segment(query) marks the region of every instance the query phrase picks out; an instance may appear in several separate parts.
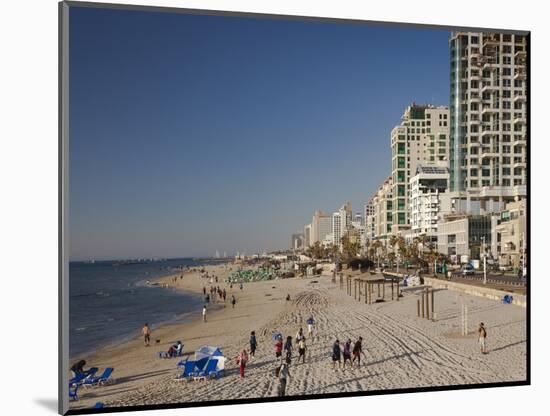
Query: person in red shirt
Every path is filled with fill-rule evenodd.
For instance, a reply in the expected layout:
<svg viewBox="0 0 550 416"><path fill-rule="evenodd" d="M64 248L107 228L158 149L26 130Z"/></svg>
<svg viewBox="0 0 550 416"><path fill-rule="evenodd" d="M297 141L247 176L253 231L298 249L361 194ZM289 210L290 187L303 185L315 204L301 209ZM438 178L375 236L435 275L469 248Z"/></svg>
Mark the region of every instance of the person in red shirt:
<svg viewBox="0 0 550 416"><path fill-rule="evenodd" d="M275 350L276 358L279 359L283 356L282 355L283 343L281 338L278 338L276 343L275 346Z"/></svg>

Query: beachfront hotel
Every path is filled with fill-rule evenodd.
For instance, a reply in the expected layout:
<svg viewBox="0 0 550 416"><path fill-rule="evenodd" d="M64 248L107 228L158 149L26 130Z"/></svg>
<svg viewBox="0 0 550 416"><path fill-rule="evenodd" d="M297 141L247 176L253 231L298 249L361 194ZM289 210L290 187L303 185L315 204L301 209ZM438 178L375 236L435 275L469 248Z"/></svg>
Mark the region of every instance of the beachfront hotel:
<svg viewBox="0 0 550 416"><path fill-rule="evenodd" d="M418 105L414 103L404 111L401 123L392 130L391 135L392 168L391 172L392 184L392 234L403 234L410 230L410 213L409 209L410 179L416 172L418 165L433 165L446 166L449 156L449 108L442 106L436 107L432 105Z"/></svg>
<svg viewBox="0 0 550 416"><path fill-rule="evenodd" d="M450 39L451 76L450 81L450 190L453 195L454 211L476 214L502 211L505 203L526 197L526 136L527 132L526 115L526 78L527 40L525 36L509 34L466 32L453 32Z"/></svg>

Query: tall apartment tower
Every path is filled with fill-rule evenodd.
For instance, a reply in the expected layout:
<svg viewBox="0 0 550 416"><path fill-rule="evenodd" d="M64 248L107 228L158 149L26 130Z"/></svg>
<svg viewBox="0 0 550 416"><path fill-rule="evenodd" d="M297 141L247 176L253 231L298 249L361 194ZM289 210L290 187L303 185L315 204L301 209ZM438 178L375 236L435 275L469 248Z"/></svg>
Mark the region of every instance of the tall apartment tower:
<svg viewBox="0 0 550 416"><path fill-rule="evenodd" d="M392 226L392 178L390 175L379 187L377 191L373 196L371 200L374 208L374 239L386 239L391 232Z"/></svg>
<svg viewBox="0 0 550 416"><path fill-rule="evenodd" d="M391 135L392 163L392 223L391 234L398 234L410 230L409 206L410 186L409 182L411 177L415 175L418 166L436 166L447 167L449 159L450 116L448 107L428 105L418 105L414 103L404 111L401 123L392 130Z"/></svg>
<svg viewBox="0 0 550 416"><path fill-rule="evenodd" d="M310 240L310 246L318 242L322 243L326 236L332 232L332 221L330 216L325 214L321 210L316 210L312 218Z"/></svg>
<svg viewBox="0 0 550 416"><path fill-rule="evenodd" d="M304 247L306 248L310 246L311 244L311 234L312 224L307 224L304 228Z"/></svg>
<svg viewBox="0 0 550 416"><path fill-rule="evenodd" d="M351 227L352 219L352 207L350 202L347 202L341 206L339 210L333 213L332 220L332 224L333 244L340 246L341 242L341 239Z"/></svg>
<svg viewBox="0 0 550 416"><path fill-rule="evenodd" d="M364 204L364 212L365 232L366 240L372 241L376 235L375 230L375 214L376 208L374 202L375 197L373 196L370 201Z"/></svg>
<svg viewBox="0 0 550 416"><path fill-rule="evenodd" d="M526 198L526 71L527 37L522 35L495 33L453 32L450 39L451 76L450 85L451 138L450 143L450 191L453 198L453 211L459 213L483 214L503 209L506 202Z"/></svg>

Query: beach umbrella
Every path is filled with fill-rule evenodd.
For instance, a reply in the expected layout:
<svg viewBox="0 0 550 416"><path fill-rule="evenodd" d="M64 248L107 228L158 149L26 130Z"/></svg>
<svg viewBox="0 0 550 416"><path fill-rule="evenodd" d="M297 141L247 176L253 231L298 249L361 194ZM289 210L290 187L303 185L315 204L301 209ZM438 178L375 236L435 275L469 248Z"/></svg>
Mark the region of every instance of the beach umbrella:
<svg viewBox="0 0 550 416"><path fill-rule="evenodd" d="M279 339L282 339L282 334L278 332L276 332L272 334L272 340L275 341Z"/></svg>

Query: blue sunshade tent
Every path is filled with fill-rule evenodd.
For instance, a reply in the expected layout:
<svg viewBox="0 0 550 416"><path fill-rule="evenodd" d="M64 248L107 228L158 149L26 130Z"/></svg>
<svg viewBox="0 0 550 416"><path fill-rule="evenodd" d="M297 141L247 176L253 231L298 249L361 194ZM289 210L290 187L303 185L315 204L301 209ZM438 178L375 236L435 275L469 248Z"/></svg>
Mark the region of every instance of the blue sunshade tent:
<svg viewBox="0 0 550 416"><path fill-rule="evenodd" d="M217 365L216 370L219 371L224 370L225 366L225 358L220 348L216 346L201 346L195 353L195 360L199 360L203 358L215 358L217 361Z"/></svg>
<svg viewBox="0 0 550 416"><path fill-rule="evenodd" d="M282 334L278 332L276 332L272 334L272 340L275 341L279 339L282 339Z"/></svg>

